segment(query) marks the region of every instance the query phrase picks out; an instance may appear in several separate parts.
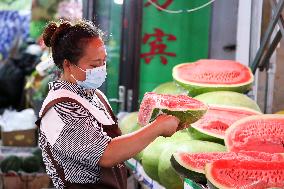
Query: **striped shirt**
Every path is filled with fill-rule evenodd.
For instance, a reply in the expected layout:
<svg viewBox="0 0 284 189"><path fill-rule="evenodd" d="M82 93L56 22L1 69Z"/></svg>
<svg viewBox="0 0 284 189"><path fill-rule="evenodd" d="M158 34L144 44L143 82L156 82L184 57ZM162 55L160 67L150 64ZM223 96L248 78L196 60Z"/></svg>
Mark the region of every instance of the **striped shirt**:
<svg viewBox="0 0 284 189"><path fill-rule="evenodd" d="M59 177L45 150L45 146L49 145L54 158L63 169L64 171L66 181L73 183L78 183L82 184L87 183L96 183L99 181L100 173L100 167L98 163L103 153L111 139L102 129L102 125L97 120L86 108L73 102L60 102L53 106L45 115L42 119L40 128L39 139L39 145L43 152L43 160L46 166L47 173L51 178L55 187L58 188L64 188L63 182ZM65 81L55 81L49 83L49 90L66 89L86 99L94 106L101 111L107 116L107 119L112 119L107 112L103 104L96 95L94 90L86 90L76 84Z"/></svg>

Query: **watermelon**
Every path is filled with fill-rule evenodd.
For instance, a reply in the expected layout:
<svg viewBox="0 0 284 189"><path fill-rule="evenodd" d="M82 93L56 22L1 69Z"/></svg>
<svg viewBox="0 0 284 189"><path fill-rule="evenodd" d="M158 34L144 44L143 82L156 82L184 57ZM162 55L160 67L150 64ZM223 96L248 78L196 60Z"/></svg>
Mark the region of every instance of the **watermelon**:
<svg viewBox="0 0 284 189"><path fill-rule="evenodd" d="M141 127L138 123L138 112L132 112L122 117L119 121L119 127L122 133L122 135L128 134L136 131L140 129ZM140 161L143 155L143 149L142 151L135 155L134 158L135 159L139 161Z"/></svg>
<svg viewBox="0 0 284 189"><path fill-rule="evenodd" d="M162 137L158 137L143 150L142 162L143 168L145 172L149 177L158 182L159 182L158 169L159 156L164 149L168 149L172 147L173 143L169 138Z"/></svg>
<svg viewBox="0 0 284 189"><path fill-rule="evenodd" d="M123 135L126 134L128 134L138 130L138 129L142 127L138 124L138 112L132 112L126 115L120 120L119 121L119 127Z"/></svg>
<svg viewBox="0 0 284 189"><path fill-rule="evenodd" d="M233 91L241 93L244 93L250 90L254 79L253 75L249 67L241 64L241 63L230 60L209 60L205 59L192 63L187 63L176 65L173 69L172 75L174 80L180 85L189 91L190 96L195 96L203 93L215 91Z"/></svg>
<svg viewBox="0 0 284 189"><path fill-rule="evenodd" d="M205 141L191 140L182 140L176 142L175 145L170 148L164 150L161 154L159 160L158 170L158 174L160 181L160 182L165 188L170 189L178 189L182 188L183 184L183 181L173 168L170 161L172 154L176 152L210 152L225 151L225 147L222 145L210 142Z"/></svg>
<svg viewBox="0 0 284 189"><path fill-rule="evenodd" d="M178 95L180 94L187 95L188 92L184 89L181 87L176 84L178 83L172 82L168 82L161 84L155 88L152 92L154 92L158 94L167 94Z"/></svg>
<svg viewBox="0 0 284 189"><path fill-rule="evenodd" d="M216 92L212 92L204 93L194 97L196 99L206 104L213 105L224 105L238 107L243 107L253 109L253 110L261 112L261 111L257 103L247 96L243 94L235 92L229 91L214 91Z"/></svg>
<svg viewBox="0 0 284 189"><path fill-rule="evenodd" d="M225 133L225 143L229 151L238 151L242 150L251 151L259 151L271 153L284 153L284 116L275 114L268 114L262 115L250 116L242 119L234 123Z"/></svg>
<svg viewBox="0 0 284 189"><path fill-rule="evenodd" d="M240 153L230 152L222 152L200 153L183 153L185 152L177 153L173 154L172 158L171 159L172 166L173 166L177 173L198 183L204 183L206 182L205 171L205 167L206 163L210 163L221 159L231 159L248 160L269 161L267 162L274 161L284 161L284 155L282 154L273 154L261 152L259 152L241 151Z"/></svg>
<svg viewBox="0 0 284 189"><path fill-rule="evenodd" d="M23 158L22 167L21 167L23 171L28 172L26 173L38 172L40 169L41 163L40 159L36 156L31 156Z"/></svg>
<svg viewBox="0 0 284 189"><path fill-rule="evenodd" d="M201 102L190 97L185 95L169 95L157 94L153 92L149 92L145 94L140 106L138 117L138 123L142 125L146 125L152 120L160 113L164 113L178 117L180 121L180 124L189 124L194 122L201 118L207 110L207 106Z"/></svg>
<svg viewBox="0 0 284 189"><path fill-rule="evenodd" d="M159 158L163 150L171 148L175 143L176 141L183 140L190 140L192 139L189 132L188 133L188 129L184 129L177 132L173 135L170 137L164 138L166 137L158 137L143 150L142 163L145 172L149 177L158 182L159 182L158 170Z"/></svg>
<svg viewBox="0 0 284 189"><path fill-rule="evenodd" d="M170 138L172 140L187 139L192 139L191 133L190 133L188 128L182 130L180 130L174 133Z"/></svg>
<svg viewBox="0 0 284 189"><path fill-rule="evenodd" d="M217 143L219 138L223 141L225 136L225 132L232 124L240 119L248 116L262 114L259 112L251 109L245 108L235 107L225 106L209 105L209 108L205 115L199 120L191 125L192 129L196 139L206 140L211 141L217 141ZM196 132L193 131L194 129L198 131ZM197 133L200 132L201 134Z"/></svg>
<svg viewBox="0 0 284 189"><path fill-rule="evenodd" d="M267 162L255 160L247 160L245 161L241 160L236 159L232 160L218 160L211 163L206 164L205 169L206 176L210 183L214 185L215 187L225 189L239 189L244 188L259 189L272 188L270 187L280 188L284 188L284 161L274 162Z"/></svg>
<svg viewBox="0 0 284 189"><path fill-rule="evenodd" d="M0 167L1 167L1 171L4 173L10 172L8 171L13 171L18 172L20 170L22 163L22 159L16 156L12 155L7 157L1 162Z"/></svg>

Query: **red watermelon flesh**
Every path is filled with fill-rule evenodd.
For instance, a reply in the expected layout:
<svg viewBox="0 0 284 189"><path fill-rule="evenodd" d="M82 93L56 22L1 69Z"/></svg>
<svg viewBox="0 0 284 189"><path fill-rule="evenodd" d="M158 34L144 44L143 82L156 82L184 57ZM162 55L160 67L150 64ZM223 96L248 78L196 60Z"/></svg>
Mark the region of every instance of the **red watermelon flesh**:
<svg viewBox="0 0 284 189"><path fill-rule="evenodd" d="M183 153L185 152L175 153L173 156L178 163L186 169L200 173L205 173L205 165L221 159L227 159L225 160L232 159L230 160L236 159L245 161L246 160L269 161L267 162L273 161L277 162L278 161L283 161L284 163L284 155L282 154L274 154L262 152L244 151L242 151L238 153L232 152L223 152L201 153Z"/></svg>
<svg viewBox="0 0 284 189"><path fill-rule="evenodd" d="M226 131L225 138L225 143L229 151L238 151L242 150L251 151L259 151L271 153L284 153L284 115L274 115L266 114L264 115L251 116L243 119L236 122Z"/></svg>
<svg viewBox="0 0 284 189"><path fill-rule="evenodd" d="M255 160L251 160L243 161L235 159L233 160L218 160L208 164L207 163L205 168L206 176L210 183L219 188L226 189L264 189L272 187L284 188L284 161L274 162L266 162Z"/></svg>
<svg viewBox="0 0 284 189"><path fill-rule="evenodd" d="M138 122L142 125L146 125L149 123L152 116L153 112L155 109L162 110L166 110L174 113L172 115L176 115L180 114L182 116L178 118L182 118L185 116L181 114L188 112L188 113L193 116L195 121L199 119L207 110L207 106L201 102L186 95L178 95L158 94L153 92L149 92L144 95L142 102L141 101L138 117Z"/></svg>
<svg viewBox="0 0 284 189"><path fill-rule="evenodd" d="M209 84L229 84L227 85L246 83L251 81L252 75L250 71L247 66L245 66L240 63L230 60L208 60L204 59L191 64L180 65L176 70L180 78L186 82L192 83Z"/></svg>
<svg viewBox="0 0 284 189"><path fill-rule="evenodd" d="M208 110L202 118L196 122L191 125L194 128L200 132L201 132L208 135L222 139L224 139L225 135L225 131L235 122L243 118L248 116L261 114L262 113L246 108L235 107L223 106L214 106L210 105Z"/></svg>

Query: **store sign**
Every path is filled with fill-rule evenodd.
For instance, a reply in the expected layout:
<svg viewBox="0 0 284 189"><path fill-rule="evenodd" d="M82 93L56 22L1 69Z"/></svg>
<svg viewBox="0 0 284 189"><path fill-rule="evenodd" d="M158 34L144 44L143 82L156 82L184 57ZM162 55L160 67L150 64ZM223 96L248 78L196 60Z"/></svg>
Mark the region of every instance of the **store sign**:
<svg viewBox="0 0 284 189"><path fill-rule="evenodd" d="M141 100L145 92L151 91L158 85L165 82L172 81L172 69L175 65L186 62L192 62L204 58L208 58L208 50L209 32L211 8L212 7L208 6L195 12L188 13L185 11L179 11L182 13L173 14L171 10L182 10L195 8L203 4L208 2L208 0L192 0L188 1L174 0L144 0L143 12L142 33L141 39L140 70L139 97ZM163 9L166 9L170 11L164 11Z"/></svg>
<svg viewBox="0 0 284 189"><path fill-rule="evenodd" d="M162 64L166 64L168 63L167 56L174 57L176 56L176 53L170 52L166 52L167 46L167 44L163 42L166 41L176 41L176 37L174 35L170 34L165 34L161 29L155 28L155 33L149 34L151 33L145 33L143 37L143 44L148 44L150 47L150 51L145 53L143 53L141 54L141 58L143 58L147 64L151 62L152 58L158 55Z"/></svg>

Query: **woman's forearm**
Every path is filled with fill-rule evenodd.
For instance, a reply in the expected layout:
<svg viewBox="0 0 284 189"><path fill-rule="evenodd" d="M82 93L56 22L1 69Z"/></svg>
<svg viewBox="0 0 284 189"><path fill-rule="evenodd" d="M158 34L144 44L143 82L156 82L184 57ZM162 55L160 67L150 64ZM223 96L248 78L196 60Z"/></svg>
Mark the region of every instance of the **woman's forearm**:
<svg viewBox="0 0 284 189"><path fill-rule="evenodd" d="M142 150L157 137L162 134L161 133L161 132L157 125L156 126L155 122L151 124L147 126L146 126L139 130L130 134L125 135L114 138L108 145L104 153L99 162L99 165L103 167L109 167L113 166L130 158L134 156Z"/></svg>

